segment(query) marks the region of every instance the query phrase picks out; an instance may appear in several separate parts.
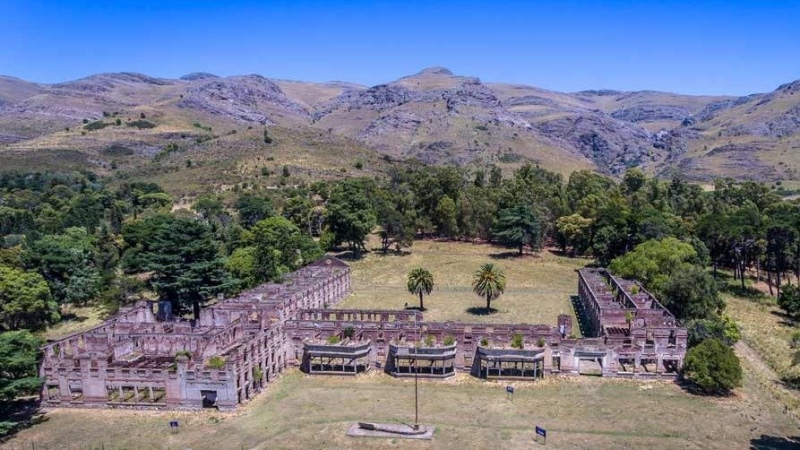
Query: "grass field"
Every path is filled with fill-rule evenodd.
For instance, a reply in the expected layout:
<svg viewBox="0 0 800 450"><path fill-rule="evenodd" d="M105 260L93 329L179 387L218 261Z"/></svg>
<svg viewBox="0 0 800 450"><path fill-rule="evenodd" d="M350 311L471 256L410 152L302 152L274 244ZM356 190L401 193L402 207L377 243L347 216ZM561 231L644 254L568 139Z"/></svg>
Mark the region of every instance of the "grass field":
<svg viewBox="0 0 800 450"><path fill-rule="evenodd" d="M46 449L208 449L383 448L437 449L536 448L533 428L536 424L549 430L546 448L561 449L716 449L800 449L800 431L784 409L785 401L767 387L759 372L745 361L744 386L728 398L702 397L688 393L675 383L614 380L593 377L551 378L534 382L515 382L517 389L513 402L505 397L504 383L479 380L462 373L447 381L421 381L420 386L420 421L436 425L434 441L346 437L345 432L354 421L413 422L413 381L396 379L375 371L352 378L308 376L292 368L251 402L234 412L201 411L197 412L57 409L46 412L43 422L20 432L0 446L1 450ZM353 293L339 306L343 308L402 308L406 302L413 307L419 299L404 290L408 270L421 265L431 270L439 287L426 301L426 320L554 323L558 312L572 312L568 296L577 290L576 269L588 261L566 258L547 252L516 258L505 249L485 245L418 240L407 255L382 255L375 251L352 263ZM782 359L789 351L772 349L788 338L772 305L726 294L730 314L741 324L746 341L766 357L770 351ZM469 314L468 308L483 306L483 300L471 293L470 276L480 264L491 261L503 267L509 279L506 294L492 304L499 312L486 316ZM75 332L99 320L91 311L74 310L75 318L50 330L49 338ZM179 420L179 432L170 433L168 421Z"/></svg>
<svg viewBox="0 0 800 450"><path fill-rule="evenodd" d="M0 449L187 449L298 449L345 448L376 449L390 448L435 449L534 448L534 424L548 429L547 449L624 449L628 448L741 449L758 442L785 442L785 436L798 436L797 429L747 382L737 397L722 399L691 396L673 383L644 383L590 378L545 380L535 383L518 383L513 401L508 400L501 383L480 381L463 375L446 382L424 381L420 384L420 421L437 426L433 442L375 438L351 438L344 435L349 425L356 421L413 422L413 381L394 379L385 374L371 373L355 378L313 377L291 370L243 409L234 413L202 412L153 412L114 410L56 410L48 413L46 422L23 431ZM179 420L179 432L169 433L169 420Z"/></svg>
<svg viewBox="0 0 800 450"><path fill-rule="evenodd" d="M548 251L516 257L513 250L488 245L425 240L415 242L409 254L399 255L390 253L385 256L377 251L370 253L360 260L351 262L353 294L337 307L346 308L402 309L407 302L409 306L418 306L419 298L408 293L406 287L407 275L412 268L425 267L433 273L435 284L434 292L425 298L425 321L464 321L471 322L556 324L557 315L561 313L574 314L568 295L577 293L577 278L576 269L584 266L589 260L560 257ZM471 288L471 277L482 263L493 262L503 269L507 277L506 293L491 303L498 311L490 315L471 314L468 309L485 307L485 300L475 295Z"/></svg>

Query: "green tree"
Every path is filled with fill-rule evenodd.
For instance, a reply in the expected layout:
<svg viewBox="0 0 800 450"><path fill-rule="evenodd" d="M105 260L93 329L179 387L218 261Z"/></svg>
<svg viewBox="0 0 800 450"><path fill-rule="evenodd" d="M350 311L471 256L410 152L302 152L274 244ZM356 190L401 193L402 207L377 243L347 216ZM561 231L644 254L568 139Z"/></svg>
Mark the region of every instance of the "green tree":
<svg viewBox="0 0 800 450"><path fill-rule="evenodd" d="M0 266L0 329L13 330L23 329L38 330L60 319L58 304L52 298L50 290L46 282L42 276L34 272L28 272L15 268Z"/></svg>
<svg viewBox="0 0 800 450"><path fill-rule="evenodd" d="M281 217L273 217L259 222L252 228L253 236L255 276L258 281L279 281L283 275L318 259L323 255L322 251L309 235L302 233L298 227L285 218Z"/></svg>
<svg viewBox="0 0 800 450"><path fill-rule="evenodd" d="M705 393L729 393L733 388L741 386L742 370L739 360L731 348L716 339L708 339L687 351L682 370L683 377L698 386Z"/></svg>
<svg viewBox="0 0 800 450"><path fill-rule="evenodd" d="M270 199L250 194L244 194L238 198L235 206L239 214L239 222L243 227L248 228L252 227L261 220L274 216L275 212L273 204Z"/></svg>
<svg viewBox="0 0 800 450"><path fill-rule="evenodd" d="M457 212L455 203L451 197L445 195L438 202L435 212L434 220L440 235L447 237L454 237L458 234L457 219Z"/></svg>
<svg viewBox="0 0 800 450"><path fill-rule="evenodd" d="M0 413L8 408L8 402L19 396L36 394L41 387L42 381L38 376L38 364L40 352L40 347L43 343L40 339L25 330L0 333ZM3 414L0 418L0 436L5 435L16 427L17 423L7 420L7 415Z"/></svg>
<svg viewBox="0 0 800 450"><path fill-rule="evenodd" d="M239 281L240 287L244 289L252 287L258 284L259 278L256 272L256 248L252 246L236 248L226 261L225 266L226 270L235 278Z"/></svg>
<svg viewBox="0 0 800 450"><path fill-rule="evenodd" d="M221 222L225 216L224 206L220 197L202 196L192 205L192 209L202 216L205 220L210 221Z"/></svg>
<svg viewBox="0 0 800 450"><path fill-rule="evenodd" d="M795 320L800 319L800 285L794 285L788 284L782 289L778 298L778 306L784 310L788 316Z"/></svg>
<svg viewBox="0 0 800 450"><path fill-rule="evenodd" d="M534 251L540 248L542 237L542 226L540 216L534 212L531 208L519 205L513 208L502 209L499 213L499 219L494 229L493 237L508 247L517 248L520 256L522 255L525 245L530 246Z"/></svg>
<svg viewBox="0 0 800 450"><path fill-rule="evenodd" d="M660 289L660 298L665 307L680 320L701 319L707 319L718 316L724 309L725 305L724 301L718 294L716 283L712 276L702 267L694 265L685 264L672 271L668 279Z"/></svg>
<svg viewBox="0 0 800 450"><path fill-rule="evenodd" d="M585 218L577 214L559 217L556 222L556 239L564 252L569 248L572 255L577 253L581 254L587 249L590 242L590 232L592 219Z"/></svg>
<svg viewBox="0 0 800 450"><path fill-rule="evenodd" d="M313 205L310 199L304 196L297 195L289 198L285 201L282 210L282 216L286 218L296 225L300 229L310 235L312 234L311 225L311 218L313 210Z"/></svg>
<svg viewBox="0 0 800 450"><path fill-rule="evenodd" d="M486 299L486 307L487 311L491 311L491 301L496 299L503 294L506 286L506 277L503 270L491 263L485 263L473 274L472 287L474 293L481 297Z"/></svg>
<svg viewBox="0 0 800 450"><path fill-rule="evenodd" d="M669 237L659 240L651 240L638 245L635 249L620 257L613 260L610 265L611 271L617 275L622 277L635 279L643 283L650 290L659 295L663 292L663 287L675 271L686 264L694 262L698 254L692 246L673 237Z"/></svg>
<svg viewBox="0 0 800 450"><path fill-rule="evenodd" d="M139 248L135 249L137 256L134 261L137 269L152 272L148 282L161 299L171 301L177 312L191 306L195 319L199 319L200 305L212 295L223 292L231 287L231 281L224 270L222 259L209 226L202 222L187 218L156 216L143 221L147 223L139 227L146 232L136 238L145 238L135 243ZM123 235L127 234L124 228Z"/></svg>
<svg viewBox="0 0 800 450"><path fill-rule="evenodd" d="M26 267L37 270L47 282L53 296L59 303L82 304L94 299L99 294L101 278L96 263L96 243L94 237L88 234L85 228L67 228L63 234L44 236L30 245L23 255L23 260Z"/></svg>
<svg viewBox="0 0 800 450"><path fill-rule="evenodd" d="M714 317L707 319L697 319L689 320L684 324L688 333L687 345L691 348L709 339L716 339L729 346L734 345L741 337L741 332L735 322L728 316L724 315L720 317Z"/></svg>
<svg viewBox="0 0 800 450"><path fill-rule="evenodd" d="M365 249L364 240L376 224L376 217L368 193L372 188L366 180L345 180L336 184L326 204L327 229L334 235L334 246L347 242L352 250L359 252Z"/></svg>
<svg viewBox="0 0 800 450"><path fill-rule="evenodd" d="M420 267L412 270L408 275L407 288L410 293L418 295L420 300L420 310L425 311L423 300L423 296L432 292L434 285L434 279L432 274L426 269Z"/></svg>

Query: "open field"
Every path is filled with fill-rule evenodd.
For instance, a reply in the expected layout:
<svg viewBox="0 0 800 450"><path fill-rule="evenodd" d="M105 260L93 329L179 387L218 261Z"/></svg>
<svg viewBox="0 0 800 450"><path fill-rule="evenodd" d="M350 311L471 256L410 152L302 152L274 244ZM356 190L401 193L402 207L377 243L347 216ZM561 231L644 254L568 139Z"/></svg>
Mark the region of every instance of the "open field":
<svg viewBox="0 0 800 450"><path fill-rule="evenodd" d="M760 384L777 400L796 416L800 418L800 394L795 383L800 379L800 365L795 364L794 354L798 351L790 346L792 332L800 329L789 320L777 305L774 297L757 293L757 289L751 288L749 296L724 295L727 305L727 313L734 319L741 329L743 343L752 350L739 353L741 357L756 361L747 361L757 369ZM787 381L792 381L795 385L788 384Z"/></svg>
<svg viewBox="0 0 800 450"><path fill-rule="evenodd" d="M761 442L783 442L786 446L766 448L792 448L786 437L800 434L795 426L746 379L744 388L734 398L722 399L693 396L670 382L649 383L591 378L545 380L534 383L518 383L514 401L507 400L502 383L480 381L464 375L446 382L424 381L420 383L420 421L437 425L434 441L412 441L375 438L351 438L344 435L349 425L356 421L413 422L413 382L373 373L354 378L312 377L292 370L238 412L151 412L116 410L56 410L48 413L45 422L23 431L0 448L11 449L186 449L360 448L365 449L401 448L428 449L532 448L534 423L548 430L547 448L623 449L627 448L740 449ZM168 420L178 420L181 428L174 435L169 431Z"/></svg>
<svg viewBox="0 0 800 450"><path fill-rule="evenodd" d="M516 258L515 251L489 245L425 240L415 242L409 254L399 255L390 253L385 256L378 251L371 252L361 260L350 262L352 270L353 294L340 304L340 308L402 309L407 302L409 306L418 306L418 297L408 293L406 287L407 275L413 267L425 267L433 273L435 284L434 292L425 298L425 321L459 321L472 322L556 324L557 315L561 313L574 314L568 295L577 293L577 276L575 269L582 267L590 260L560 257L548 251ZM471 288L472 274L485 262L493 262L505 271L507 278L506 293L491 303L499 312L489 315L469 313L469 307L485 307L485 300L475 295Z"/></svg>

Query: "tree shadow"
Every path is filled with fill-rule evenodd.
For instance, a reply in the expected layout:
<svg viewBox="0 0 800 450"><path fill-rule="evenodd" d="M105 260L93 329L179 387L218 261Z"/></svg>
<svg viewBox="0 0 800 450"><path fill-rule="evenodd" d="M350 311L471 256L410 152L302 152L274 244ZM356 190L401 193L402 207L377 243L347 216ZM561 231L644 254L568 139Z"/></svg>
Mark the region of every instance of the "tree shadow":
<svg viewBox="0 0 800 450"><path fill-rule="evenodd" d="M418 306L406 306L405 305L404 310L413 311L417 311L422 312L427 311L427 308L421 308Z"/></svg>
<svg viewBox="0 0 800 450"><path fill-rule="evenodd" d="M800 390L800 375L792 375L786 376L781 377L781 383L785 388L795 390ZM795 361L793 361L796 365L798 356L795 354Z"/></svg>
<svg viewBox="0 0 800 450"><path fill-rule="evenodd" d="M62 322L71 321L81 323L87 320L88 319L84 316L79 316L74 313L70 312L66 312L68 313L62 313L61 316L61 320Z"/></svg>
<svg viewBox="0 0 800 450"><path fill-rule="evenodd" d="M714 391L707 391L701 388L694 383L686 379L681 376L677 376L674 381L675 384L683 390L683 391L693 395L712 398L728 398L733 396L733 392L729 391L720 390Z"/></svg>
<svg viewBox="0 0 800 450"><path fill-rule="evenodd" d="M485 316L493 314L498 312L498 309L494 308L478 307L470 307L465 310L468 314L479 316Z"/></svg>
<svg viewBox="0 0 800 450"><path fill-rule="evenodd" d="M786 437L778 436L771 436L763 434L760 437L751 439L750 444L750 450L797 450L800 446L800 436L790 436Z"/></svg>
<svg viewBox="0 0 800 450"><path fill-rule="evenodd" d="M368 251L359 251L359 252L351 250L347 250L335 254L336 257L342 260L347 261L358 261L366 257Z"/></svg>
<svg viewBox="0 0 800 450"><path fill-rule="evenodd" d="M411 255L411 251L403 250L390 250L385 252L380 248L374 248L370 251L374 254L381 257L393 257L391 256L402 257Z"/></svg>
<svg viewBox="0 0 800 450"><path fill-rule="evenodd" d="M521 256L518 251L506 251L502 252L492 253L487 256L492 259L510 259L523 258L527 256L531 256L535 257L535 255L527 254L523 253Z"/></svg>
<svg viewBox="0 0 800 450"><path fill-rule="evenodd" d="M720 287L720 291L726 293L736 296L752 300L761 300L767 297L763 292L757 289L750 286L745 286L744 288L739 284L724 284Z"/></svg>
<svg viewBox="0 0 800 450"><path fill-rule="evenodd" d="M0 437L0 443L4 443L22 429L28 428L37 424L46 422L49 418L41 411L38 398L26 398L7 402L0 402L0 417L2 421L16 422L15 427L7 434Z"/></svg>
<svg viewBox="0 0 800 450"><path fill-rule="evenodd" d="M793 327L797 325L797 321L791 316L781 311L776 311L774 310L769 313L780 318L781 320L781 324L786 326Z"/></svg>

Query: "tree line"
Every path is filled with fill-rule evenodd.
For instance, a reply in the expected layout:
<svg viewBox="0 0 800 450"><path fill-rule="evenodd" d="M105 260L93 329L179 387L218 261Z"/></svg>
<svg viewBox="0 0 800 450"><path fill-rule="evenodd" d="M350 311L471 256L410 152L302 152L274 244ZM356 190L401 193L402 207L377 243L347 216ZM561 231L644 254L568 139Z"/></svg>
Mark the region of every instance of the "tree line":
<svg viewBox="0 0 800 450"><path fill-rule="evenodd" d="M175 208L176 201L157 183L118 181L111 184L91 173L0 173L0 359L17 347L38 348L35 333L56 322L67 305L100 305L110 313L151 293L172 304L174 312L196 317L202 305L220 294L229 295L266 281L279 281L283 275L321 257L325 250L351 251L355 256L367 250L367 235L377 233L380 252L399 252L412 246L415 239L429 237L490 242L504 245L520 254L550 244L570 256L586 256L621 273L640 278L695 330L694 335L730 341L732 330L719 299L713 277L723 268L743 281L749 274L765 280L783 305L800 315L800 291L786 284L800 275L800 204L785 200L762 183L719 180L710 191L677 176L667 179L650 178L637 169L629 170L620 181L588 171L576 171L567 178L528 163L506 175L496 166L475 168L411 165L392 167L386 175L329 181L271 190L252 189L198 196L189 208ZM0 371L0 392L5 401L27 390L17 381L35 375L35 350L19 353L31 356L25 370ZM666 272L626 273L643 266L623 259L641 247ZM9 362L0 360L0 367L11 367Z"/></svg>

